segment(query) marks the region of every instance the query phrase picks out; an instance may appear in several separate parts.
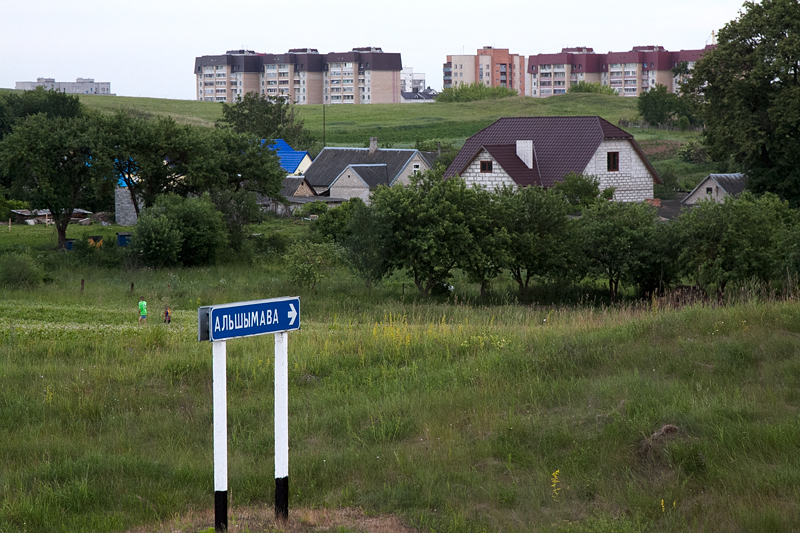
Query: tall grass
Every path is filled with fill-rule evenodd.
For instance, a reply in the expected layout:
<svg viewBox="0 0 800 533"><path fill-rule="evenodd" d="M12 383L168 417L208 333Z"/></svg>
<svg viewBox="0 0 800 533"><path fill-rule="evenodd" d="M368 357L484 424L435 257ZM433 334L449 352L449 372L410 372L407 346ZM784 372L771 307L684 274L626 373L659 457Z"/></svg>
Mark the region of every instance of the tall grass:
<svg viewBox="0 0 800 533"><path fill-rule="evenodd" d="M370 293L345 276L334 277L312 293L288 285L279 264L164 271L53 270L51 285L34 291L4 290L0 302L0 457L0 531L114 531L161 521L212 505L211 349L196 340L196 305L299 294L302 302L302 330L289 334L291 507L354 507L400 514L409 525L436 531L792 531L799 519L800 465L797 403L800 398L800 307L796 302L743 296L729 305L664 309L651 303L614 307L550 308L502 304L422 301L402 292L400 278ZM273 497L273 339L268 336L228 342L229 486L233 505L269 504ZM152 310L147 326L137 326L136 301L143 292ZM173 324L160 324L156 313L163 301L173 305ZM87 279L85 293L78 292L77 277Z"/></svg>

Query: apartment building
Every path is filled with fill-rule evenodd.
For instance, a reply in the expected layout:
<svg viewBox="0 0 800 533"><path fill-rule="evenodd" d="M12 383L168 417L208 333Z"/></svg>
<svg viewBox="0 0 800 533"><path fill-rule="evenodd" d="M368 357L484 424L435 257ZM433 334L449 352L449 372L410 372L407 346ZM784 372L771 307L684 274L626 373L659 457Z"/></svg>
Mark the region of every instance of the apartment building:
<svg viewBox="0 0 800 533"><path fill-rule="evenodd" d="M672 69L685 61L691 69L699 58L714 45L709 45L702 49L684 50L674 52L668 51L662 46L638 46L627 52L609 52L605 54L599 54L587 47L564 48L558 54L541 54L529 56L527 69L528 85L527 96L544 97L565 93L571 85L584 81L612 87L623 96L635 97L654 88L657 84L666 86L669 92L678 92L681 78L673 75Z"/></svg>
<svg viewBox="0 0 800 533"><path fill-rule="evenodd" d="M508 49L503 49L487 46L477 50L476 55L447 55L447 62L443 64L443 88L479 83L494 87L502 86L517 90L522 95L526 94L525 57L518 54L511 54Z"/></svg>
<svg viewBox="0 0 800 533"><path fill-rule="evenodd" d="M415 73L412 67L407 67L401 70L401 92L420 92L425 90L426 86L426 77L424 73Z"/></svg>
<svg viewBox="0 0 800 533"><path fill-rule="evenodd" d="M228 50L225 55L196 57L195 69L198 101L234 102L236 98L250 92L270 96L281 96L297 104L346 104L399 103L400 97L402 63L400 53L384 53L379 47L353 48L350 52L321 54L313 48L291 49L286 54L271 54L257 53L251 50Z"/></svg>
<svg viewBox="0 0 800 533"><path fill-rule="evenodd" d="M37 82L16 82L15 89L20 90L32 90L40 86L48 90L53 90L63 92L69 94L84 94L115 95L110 92L110 82L95 82L95 80L90 78L77 78L75 82L56 82L54 78L37 78Z"/></svg>

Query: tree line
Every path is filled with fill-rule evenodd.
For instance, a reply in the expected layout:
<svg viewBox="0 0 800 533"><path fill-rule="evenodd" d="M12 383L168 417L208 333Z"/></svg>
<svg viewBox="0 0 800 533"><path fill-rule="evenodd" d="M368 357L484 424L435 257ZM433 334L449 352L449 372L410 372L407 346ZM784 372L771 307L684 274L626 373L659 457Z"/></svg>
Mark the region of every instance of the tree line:
<svg viewBox="0 0 800 533"><path fill-rule="evenodd" d="M171 117L151 117L129 110L119 110L111 115L89 112L75 96L39 88L18 94L12 93L0 99L0 193L50 211L58 234L59 248L66 246L66 229L76 208L113 209L115 187L120 183L129 191L137 215L141 215L145 205L155 209L161 196L172 194L182 197L208 195L226 223L232 245L241 244L241 226L252 219L257 193L277 199L285 173L276 154L263 141L284 133L292 140L297 136L307 139L307 134L292 110L285 109L285 103L261 98L254 106L250 99L225 106L223 118L214 129L177 124ZM259 131L240 119L241 115L253 115L260 109Z"/></svg>
<svg viewBox="0 0 800 533"><path fill-rule="evenodd" d="M356 199L323 213L315 223L315 231L341 248L350 267L368 284L374 284L398 269L407 273L423 296L445 289L458 268L486 293L491 281L505 272L516 283L521 301L529 300L533 284L575 285L588 280L605 282L611 301L619 300L625 286L642 296L654 295L684 282L723 294L729 283L751 280L773 283L775 287L797 273L800 262L800 226L797 212L773 194L756 197L748 193L721 203L706 202L685 212L675 222L660 221L655 208L645 203L624 203L608 201L613 190L600 191L596 177L572 174L552 189L533 187L493 191L468 187L461 178L443 179L443 168L415 176L408 187L378 187L369 206Z"/></svg>

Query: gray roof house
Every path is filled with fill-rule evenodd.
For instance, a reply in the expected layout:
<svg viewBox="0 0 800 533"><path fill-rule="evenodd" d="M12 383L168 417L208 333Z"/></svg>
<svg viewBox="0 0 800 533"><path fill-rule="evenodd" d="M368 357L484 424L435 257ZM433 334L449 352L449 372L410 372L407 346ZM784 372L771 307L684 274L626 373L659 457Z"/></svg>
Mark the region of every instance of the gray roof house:
<svg viewBox="0 0 800 533"><path fill-rule="evenodd" d="M746 175L741 173L734 173L730 174L710 174L703 179L687 196L682 202L685 205L694 205L700 201L710 199L716 202L722 202L726 196L737 196L746 189Z"/></svg>
<svg viewBox="0 0 800 533"><path fill-rule="evenodd" d="M368 203L370 191L381 184L391 186L399 183L407 184L411 175L432 168L435 153L427 153L414 149L395 149L377 148L377 138L372 137L369 148L324 148L306 171L305 178L317 195L321 195L347 199L358 197Z"/></svg>
<svg viewBox="0 0 800 533"><path fill-rule="evenodd" d="M653 198L653 185L662 181L630 133L597 116L572 116L568 117L516 117L500 119L468 139L446 172L444 177L461 176L469 185L495 189L505 187L515 188L533 185L550 188L570 173L579 173L596 176L600 181L600 188L615 187L614 199L620 201L642 201Z"/></svg>

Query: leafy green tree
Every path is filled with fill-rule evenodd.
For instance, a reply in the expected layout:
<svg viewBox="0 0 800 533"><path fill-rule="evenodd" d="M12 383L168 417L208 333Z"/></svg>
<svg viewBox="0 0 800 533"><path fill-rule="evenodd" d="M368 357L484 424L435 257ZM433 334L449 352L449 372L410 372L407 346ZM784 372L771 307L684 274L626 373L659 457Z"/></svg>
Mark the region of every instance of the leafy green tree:
<svg viewBox="0 0 800 533"><path fill-rule="evenodd" d="M389 246L389 263L392 268L405 269L414 280L419 291L426 297L434 287L443 285L450 277L452 269L475 249L474 238L470 231L469 214L464 211L464 199L467 194L466 184L459 178L444 180L442 168L415 175L408 186L380 187L373 193L372 204L387 223L392 235Z"/></svg>
<svg viewBox="0 0 800 533"><path fill-rule="evenodd" d="M667 91L667 87L658 83L653 90L642 92L637 98L637 108L644 121L652 126L656 126L660 124L666 124L673 121L679 109L678 96Z"/></svg>
<svg viewBox="0 0 800 533"><path fill-rule="evenodd" d="M228 235L228 243L233 251L241 251L245 241L247 226L262 221L262 213L258 204L256 194L242 189L237 191L230 189L217 189L211 191L210 197L217 210L223 215Z"/></svg>
<svg viewBox="0 0 800 533"><path fill-rule="evenodd" d="M467 188L463 195L462 211L467 214L465 220L473 240L473 247L458 261L458 265L474 281L480 284L480 298L485 298L490 281L500 274L507 259L511 237L504 223L507 213L503 212L505 206L498 195L481 188Z"/></svg>
<svg viewBox="0 0 800 533"><path fill-rule="evenodd" d="M736 198L727 197L723 203L708 201L702 202L687 212L682 214L675 223L677 236L680 242L680 252L678 259L682 274L702 286L715 286L721 298L728 283L754 278L763 281L768 281L781 264L779 244L784 230L797 217L789 207L788 203L769 193L757 198L748 192Z"/></svg>
<svg viewBox="0 0 800 533"><path fill-rule="evenodd" d="M613 96L619 96L619 94L612 86L603 85L599 82L592 82L580 81L575 84L571 84L567 91L569 93L592 93Z"/></svg>
<svg viewBox="0 0 800 533"><path fill-rule="evenodd" d="M574 265L575 259L573 253L575 247L573 225L567 217L571 207L563 193L555 189L546 189L539 187L526 187L519 190L503 189L499 194L503 219L503 226L509 237L507 252L502 265L508 269L513 279L517 282L521 298L526 298L531 279L562 279L568 276Z"/></svg>
<svg viewBox="0 0 800 533"><path fill-rule="evenodd" d="M280 96L269 96L256 94L251 92L237 98L236 102L222 104L223 118L217 121L217 126L231 129L238 133L253 135L261 139L282 139L295 149L305 150L311 147L315 141L314 137L305 127L304 122L297 113L295 108L288 99Z"/></svg>
<svg viewBox="0 0 800 533"><path fill-rule="evenodd" d="M326 209L318 214L318 219L313 222L312 229L317 233L321 235L323 239L330 240L338 243L342 243L349 236L352 213L365 204L359 197L354 197L340 205L331 209Z"/></svg>
<svg viewBox="0 0 800 533"><path fill-rule="evenodd" d="M507 97L517 96L518 92L516 90L501 86L493 87L477 82L469 84L463 84L453 87L447 87L437 94L436 98L436 102L442 103L457 102L465 102L483 100L509 98Z"/></svg>
<svg viewBox="0 0 800 533"><path fill-rule="evenodd" d="M385 277L391 270L388 258L388 253L391 236L388 226L375 209L366 205L361 201L352 203L347 220L347 226L344 231L340 233L340 241L343 245L346 260L352 271L365 282L367 286L371 287Z"/></svg>
<svg viewBox="0 0 800 533"><path fill-rule="evenodd" d="M15 191L30 202L31 207L50 209L58 235L58 247L66 248L66 230L75 209L96 191L111 190L115 181L108 178L112 174L105 140L95 118L89 117L67 118L59 117L49 118L44 114L36 114L22 119L15 124L13 132L0 143L0 167L13 181Z"/></svg>
<svg viewBox="0 0 800 533"><path fill-rule="evenodd" d="M60 91L46 90L40 86L33 90L20 93L10 93L4 96L0 96L0 141L6 135L11 133L14 123L28 116L40 113L44 114L49 118L61 117L66 118L75 118L83 115L84 109L77 95L68 95Z"/></svg>
<svg viewBox="0 0 800 533"><path fill-rule="evenodd" d="M614 188L612 187L600 191L600 181L596 176L577 173L568 173L562 181L555 184L554 189L562 195L567 203L576 208L584 208L599 201L609 200L613 198Z"/></svg>
<svg viewBox="0 0 800 533"><path fill-rule="evenodd" d="M585 209L579 222L579 229L582 242L581 249L591 273L607 278L609 290L612 301L617 301L620 282L625 281L635 282L634 273L643 268L648 260L649 250L654 238L656 219L655 209L650 205L642 203L598 202Z"/></svg>
<svg viewBox="0 0 800 533"><path fill-rule="evenodd" d="M699 99L705 123L705 140L713 160L723 161L732 156L748 175L748 188L757 193L772 192L787 200L794 206L800 205L800 41L796 38L800 27L800 5L797 0L764 0L760 2L746 2L737 18L727 24L719 31L717 48L706 52L696 64L682 91L693 94Z"/></svg>
<svg viewBox="0 0 800 533"><path fill-rule="evenodd" d="M164 215L174 222L183 239L180 252L180 262L186 266L195 266L213 263L222 256L227 242L226 228L222 213L217 210L211 199L209 193L199 197L183 197L176 194L170 194L159 197L153 207L147 210L155 216Z"/></svg>
<svg viewBox="0 0 800 533"><path fill-rule="evenodd" d="M137 221L129 247L130 252L136 256L144 265L154 267L166 267L179 265L182 245L184 240L176 221L165 214L145 209Z"/></svg>

